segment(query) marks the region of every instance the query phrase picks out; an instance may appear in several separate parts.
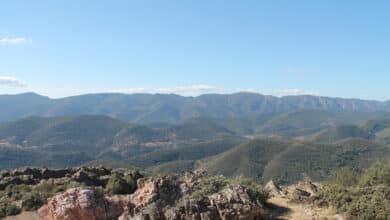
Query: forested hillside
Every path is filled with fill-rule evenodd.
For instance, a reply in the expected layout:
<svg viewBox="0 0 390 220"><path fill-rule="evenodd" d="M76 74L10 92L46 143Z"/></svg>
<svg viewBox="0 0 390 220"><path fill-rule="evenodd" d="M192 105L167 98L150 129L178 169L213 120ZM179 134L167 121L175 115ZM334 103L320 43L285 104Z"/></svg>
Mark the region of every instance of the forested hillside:
<svg viewBox="0 0 390 220"><path fill-rule="evenodd" d="M239 117L218 118L208 117L195 117L175 123L136 124L122 121L107 116L91 115L56 117L40 117L34 116L11 122L0 123L0 150L1 156L0 169L35 166L61 167L90 164L118 167L136 167L152 173L161 172L178 172L199 169L205 169L212 174L222 174L228 176L243 176L253 178L262 183L272 179L280 183L290 183L306 178L317 180L325 180L337 169L344 166L363 168L377 160L389 157L390 124L387 112L331 112L316 110L301 110L296 112L255 114Z"/></svg>

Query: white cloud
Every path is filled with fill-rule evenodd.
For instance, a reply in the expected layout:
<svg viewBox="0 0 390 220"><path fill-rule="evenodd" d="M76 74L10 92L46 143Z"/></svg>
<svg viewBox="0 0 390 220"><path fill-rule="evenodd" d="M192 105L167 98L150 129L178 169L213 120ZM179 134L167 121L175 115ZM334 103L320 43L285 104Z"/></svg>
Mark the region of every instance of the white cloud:
<svg viewBox="0 0 390 220"><path fill-rule="evenodd" d="M0 44L20 44L32 42L32 40L30 39L19 37L21 38L0 38Z"/></svg>
<svg viewBox="0 0 390 220"><path fill-rule="evenodd" d="M273 95L280 96L289 96L306 95L320 95L316 92L304 91L305 90L297 89L284 89L280 90L277 90L273 92Z"/></svg>
<svg viewBox="0 0 390 220"><path fill-rule="evenodd" d="M155 93L172 94L170 93L188 96L198 95L206 93L211 93L220 91L222 90L218 88L213 86L201 84L197 84L197 85L184 86L172 87L150 88L145 88L141 87L135 88L130 88L124 89L114 90L111 92L126 93Z"/></svg>
<svg viewBox="0 0 390 220"><path fill-rule="evenodd" d="M0 86L17 87L25 87L26 85L25 83L15 78L6 76L0 76Z"/></svg>

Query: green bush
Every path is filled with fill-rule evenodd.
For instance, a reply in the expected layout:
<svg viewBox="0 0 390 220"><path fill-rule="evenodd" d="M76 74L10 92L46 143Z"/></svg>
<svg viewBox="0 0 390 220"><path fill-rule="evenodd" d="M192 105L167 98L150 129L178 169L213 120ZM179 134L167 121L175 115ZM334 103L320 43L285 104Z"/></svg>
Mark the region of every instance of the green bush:
<svg viewBox="0 0 390 220"><path fill-rule="evenodd" d="M70 189L71 188L84 187L85 185L86 184L74 181L71 181L69 182L64 185L63 186L64 190Z"/></svg>
<svg viewBox="0 0 390 220"><path fill-rule="evenodd" d="M26 193L31 191L31 187L23 184L19 185L17 185L11 184L7 186L4 191L4 195L9 195L7 196L14 200L20 200L23 196Z"/></svg>
<svg viewBox="0 0 390 220"><path fill-rule="evenodd" d="M4 203L0 203L0 219L6 217L7 215L6 216L6 211Z"/></svg>
<svg viewBox="0 0 390 220"><path fill-rule="evenodd" d="M387 216L390 215L390 188L382 185L374 187L367 187L363 188L359 187L346 188L335 185L332 185L321 191L318 196L329 203L339 211L345 213L349 218L347 219L386 219Z"/></svg>
<svg viewBox="0 0 390 220"><path fill-rule="evenodd" d="M22 200L22 208L27 211L34 211L38 209L44 204L45 200L45 198L40 194L36 192L32 192L25 195L24 196Z"/></svg>
<svg viewBox="0 0 390 220"><path fill-rule="evenodd" d="M33 189L34 192L37 192L49 194L54 194L59 192L63 190L63 188L62 187L55 184L51 182L47 181L45 182L43 182L35 186Z"/></svg>
<svg viewBox="0 0 390 220"><path fill-rule="evenodd" d="M359 173L357 171L350 167L344 167L336 171L334 178L334 182L339 185L341 185L347 187L353 186L357 184L358 182L358 177Z"/></svg>
<svg viewBox="0 0 390 220"><path fill-rule="evenodd" d="M7 216L11 216L19 214L21 211L21 209L15 205L14 204L10 204L6 206L6 214Z"/></svg>
<svg viewBox="0 0 390 220"><path fill-rule="evenodd" d="M364 174L360 177L359 181L359 185L364 186L373 186L381 184L385 185L390 187L390 161L384 161L382 162L378 162L364 172Z"/></svg>
<svg viewBox="0 0 390 220"><path fill-rule="evenodd" d="M381 185L380 186L361 188L357 188L356 191L352 191L352 200L347 208L348 208L346 212L347 216L351 219L365 219L369 220L374 219L390 219L390 187L385 186Z"/></svg>
<svg viewBox="0 0 390 220"><path fill-rule="evenodd" d="M135 188L135 184L133 179L129 177L123 177L119 174L115 173L113 174L112 174L105 188L106 193L113 194L130 194L134 192Z"/></svg>
<svg viewBox="0 0 390 220"><path fill-rule="evenodd" d="M238 177L231 179L227 178L223 176L211 176L202 178L199 182L194 188L193 192L189 195L184 197L184 199L198 200L206 196L208 196L221 191L221 190L230 185L243 185L250 189L250 199L253 201L257 201L263 203L269 198L268 192L262 186L258 184L253 180L248 178Z"/></svg>
<svg viewBox="0 0 390 220"><path fill-rule="evenodd" d="M264 187L255 182L253 179L241 177L237 177L232 180L231 179L231 184L239 184L244 185L251 190L251 192L250 196L252 201L258 201L262 203L264 203L268 200L269 196L269 192L268 191L264 189Z"/></svg>
<svg viewBox="0 0 390 220"><path fill-rule="evenodd" d="M356 176L356 180L351 181L350 171L343 170L339 173L347 173L347 176L339 179L332 184L326 185L318 194L319 199L326 202L337 209L340 212L345 213L348 219L368 220L375 219L390 219L390 163L376 163L370 168L363 172L360 176Z"/></svg>
<svg viewBox="0 0 390 220"><path fill-rule="evenodd" d="M131 190L131 194L132 193L136 190L137 186L137 180L131 175L125 175L127 176L123 176L125 177L123 178L129 186Z"/></svg>
<svg viewBox="0 0 390 220"><path fill-rule="evenodd" d="M229 181L226 177L222 176L212 176L208 177L205 177L200 180L193 188L193 192L190 194L183 197L184 200L188 199L193 200L198 200L204 197L220 191L221 190L225 187L226 187L229 182Z"/></svg>
<svg viewBox="0 0 390 220"><path fill-rule="evenodd" d="M16 206L9 201L2 201L0 204L0 218L2 218L8 216L16 215L20 213L21 211L21 209Z"/></svg>
<svg viewBox="0 0 390 220"><path fill-rule="evenodd" d="M19 193L29 192L31 191L31 187L27 185L24 184L18 185L11 184L7 186L4 191L7 193L12 192L21 192Z"/></svg>

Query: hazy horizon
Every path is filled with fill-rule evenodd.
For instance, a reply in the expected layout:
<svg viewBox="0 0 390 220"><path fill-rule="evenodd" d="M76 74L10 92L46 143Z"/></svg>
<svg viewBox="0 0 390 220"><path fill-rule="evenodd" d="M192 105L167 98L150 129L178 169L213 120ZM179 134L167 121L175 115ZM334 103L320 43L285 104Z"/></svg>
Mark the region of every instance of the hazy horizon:
<svg viewBox="0 0 390 220"><path fill-rule="evenodd" d="M299 96L306 96L319 97L335 99L358 100L368 101L385 102L390 102L390 100L369 99L354 97L345 97L329 96L325 96L312 94L280 95L270 94L266 94L258 92L246 91L238 91L222 93L204 93L196 95L189 95L173 93L143 92L128 93L120 92L107 92L85 93L66 96L58 97L52 97L32 91L28 91L20 93L6 93L0 94L0 96L14 96L26 94L33 94L49 98L54 100L56 99L60 99L72 97L91 95L103 95L107 94L130 95L175 95L183 97L194 98L206 95L231 95L243 93L247 94L251 94L264 96L268 96L278 98L290 97Z"/></svg>

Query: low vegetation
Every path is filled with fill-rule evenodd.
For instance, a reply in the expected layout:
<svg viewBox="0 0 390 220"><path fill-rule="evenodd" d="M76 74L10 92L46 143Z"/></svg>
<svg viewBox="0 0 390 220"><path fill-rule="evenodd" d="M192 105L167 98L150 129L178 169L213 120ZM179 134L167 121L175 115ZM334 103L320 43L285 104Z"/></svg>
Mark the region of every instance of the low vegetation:
<svg viewBox="0 0 390 220"><path fill-rule="evenodd" d="M198 185L196 185L193 192L189 195L184 197L183 199L198 200L206 196L209 196L220 191L229 186L238 185L244 185L251 190L250 198L252 202L256 202L265 203L269 196L268 191L254 181L250 179L241 177L232 178L232 179L219 175L217 176L211 176L203 178L199 181Z"/></svg>
<svg viewBox="0 0 390 220"><path fill-rule="evenodd" d="M288 185L299 181L306 177L308 177L314 181L322 181L328 179L334 171L342 167L349 166L363 169L366 168L376 160L390 157L390 148L385 145L362 139L350 139L333 144L322 144L310 142L296 141L284 141L276 139L264 138L250 141L209 159L204 162L205 169L212 175L241 176L254 179L258 182L264 184L270 180L274 180L278 184Z"/></svg>
<svg viewBox="0 0 390 220"><path fill-rule="evenodd" d="M351 168L344 168L337 171L334 180L325 186L323 190L319 192L318 196L321 201L327 203L337 209L338 211L346 214L347 219L360 219L364 220L377 219L390 219L390 161L385 162L378 162L368 169L364 171L359 172Z"/></svg>
<svg viewBox="0 0 390 220"><path fill-rule="evenodd" d="M29 211L34 211L40 208L46 201L50 197L59 192L65 191L70 188L78 187L84 185L76 182L70 182L63 185L59 185L49 181L46 181L34 186L32 185L16 185L12 184L7 186L3 191L0 191L0 217L10 216L19 214L22 210Z"/></svg>
<svg viewBox="0 0 390 220"><path fill-rule="evenodd" d="M21 209L14 204L6 202L7 201L1 201L0 204L0 218L3 218L7 216L10 216L19 214L21 211Z"/></svg>
<svg viewBox="0 0 390 220"><path fill-rule="evenodd" d="M91 187L97 187L105 190L104 192L108 194L131 194L137 189L137 180L144 176L137 171L121 169L114 171L101 167L78 167L66 169L52 170L44 168L28 168L16 170L5 171L0 174L0 180L4 187L0 191L0 218L11 215L15 215L23 211L36 211L46 203L48 199L54 195L72 188L82 187L86 186ZM30 178L35 175L35 178L23 182L20 178L29 172L34 174ZM42 173L48 176L44 178ZM3 181L3 176L6 176Z"/></svg>
<svg viewBox="0 0 390 220"><path fill-rule="evenodd" d="M105 188L105 192L111 194L129 194L133 193L136 189L136 178L131 175L127 175L123 176L117 173L113 173L115 174L112 174Z"/></svg>

